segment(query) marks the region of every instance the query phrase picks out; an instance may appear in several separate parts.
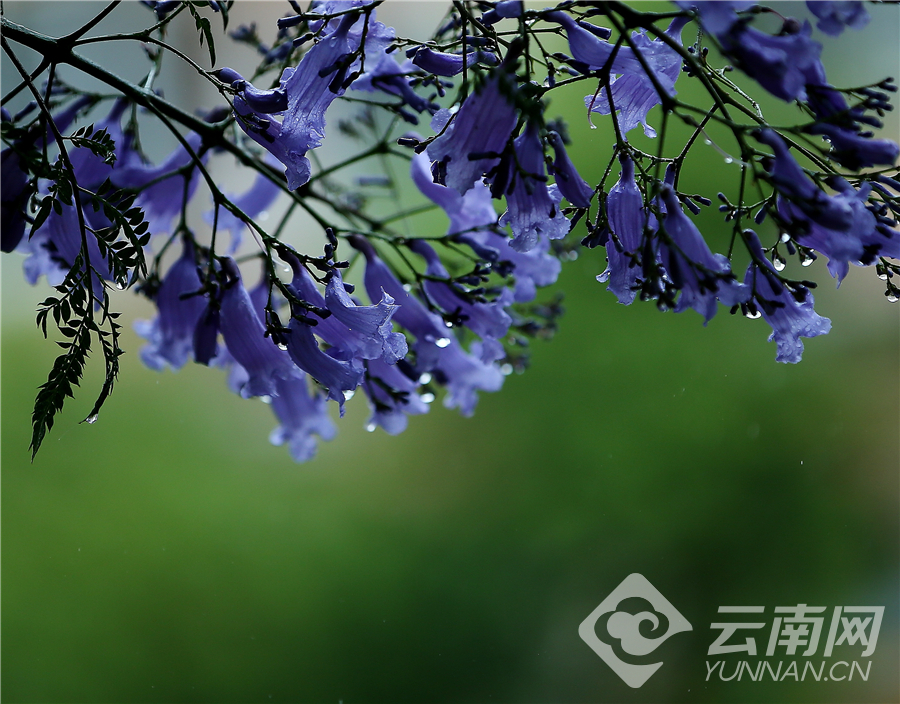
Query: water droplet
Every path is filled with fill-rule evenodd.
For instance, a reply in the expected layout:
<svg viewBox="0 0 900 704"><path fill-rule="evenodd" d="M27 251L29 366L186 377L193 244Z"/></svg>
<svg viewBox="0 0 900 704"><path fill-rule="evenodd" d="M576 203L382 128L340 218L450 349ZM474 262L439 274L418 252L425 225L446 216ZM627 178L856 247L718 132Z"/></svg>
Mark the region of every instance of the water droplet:
<svg viewBox="0 0 900 704"><path fill-rule="evenodd" d="M773 258L772 263L775 270L779 272L784 270L786 266L785 260L777 256Z"/></svg>
<svg viewBox="0 0 900 704"><path fill-rule="evenodd" d="M127 286L127 285L121 282L116 282L115 287L119 290L124 290Z"/></svg>
<svg viewBox="0 0 900 704"><path fill-rule="evenodd" d="M757 319L761 317L761 314L759 310L755 310L753 311L748 311L745 315L747 318L752 319Z"/></svg>
<svg viewBox="0 0 900 704"><path fill-rule="evenodd" d="M411 292L412 288L413 287L409 284L403 284L403 286L402 287L405 292Z"/></svg>
<svg viewBox="0 0 900 704"><path fill-rule="evenodd" d="M813 262L815 260L811 257L804 257L801 261L801 266L806 267L810 266Z"/></svg>
<svg viewBox="0 0 900 704"><path fill-rule="evenodd" d="M714 143L709 138L705 138L704 140L704 144L708 146L710 146Z"/></svg>
<svg viewBox="0 0 900 704"><path fill-rule="evenodd" d="M786 233L782 233L780 237L780 242L785 243L789 242L791 238L790 234Z"/></svg>
<svg viewBox="0 0 900 704"><path fill-rule="evenodd" d="M272 397L268 395L263 395L259 397L262 402L267 405L272 403Z"/></svg>
<svg viewBox="0 0 900 704"><path fill-rule="evenodd" d="M348 391L344 391L344 395L345 401L352 399L355 394L355 390L346 390Z"/></svg>
<svg viewBox="0 0 900 704"><path fill-rule="evenodd" d="M277 347L281 350L283 351L287 351L288 347L286 344L282 343L277 343Z"/></svg>
<svg viewBox="0 0 900 704"><path fill-rule="evenodd" d="M377 426L375 422L369 422L365 427L366 431L372 433L370 432L374 432Z"/></svg>
<svg viewBox="0 0 900 704"><path fill-rule="evenodd" d="M896 294L892 293L887 293L886 297L889 302L894 303L898 302L898 297Z"/></svg>
<svg viewBox="0 0 900 704"><path fill-rule="evenodd" d="M429 373L423 373L418 380L419 384L425 385L429 383L432 379L432 375Z"/></svg>
<svg viewBox="0 0 900 704"><path fill-rule="evenodd" d="M506 363L502 365L501 364L500 369L501 373L505 376L509 376L514 370L513 365Z"/></svg>
<svg viewBox="0 0 900 704"><path fill-rule="evenodd" d="M453 323L448 321L445 321L445 327L449 328L453 328Z"/></svg>
<svg viewBox="0 0 900 704"><path fill-rule="evenodd" d="M85 422L89 424L93 424L98 420L98 416L97 414L93 414L85 419L84 423Z"/></svg>
<svg viewBox="0 0 900 704"><path fill-rule="evenodd" d="M419 396L424 403L428 404L432 403L435 399L435 395L432 393L426 393Z"/></svg>
<svg viewBox="0 0 900 704"><path fill-rule="evenodd" d="M877 275L877 278L883 281L885 281L889 278L888 277L886 273L881 273Z"/></svg>
<svg viewBox="0 0 900 704"><path fill-rule="evenodd" d="M435 345L440 348L444 348L448 347L451 343L451 339L446 337L435 340Z"/></svg>
<svg viewBox="0 0 900 704"><path fill-rule="evenodd" d="M730 157L725 157L724 161L726 164L730 164L733 163L734 159L733 158L729 156Z"/></svg>

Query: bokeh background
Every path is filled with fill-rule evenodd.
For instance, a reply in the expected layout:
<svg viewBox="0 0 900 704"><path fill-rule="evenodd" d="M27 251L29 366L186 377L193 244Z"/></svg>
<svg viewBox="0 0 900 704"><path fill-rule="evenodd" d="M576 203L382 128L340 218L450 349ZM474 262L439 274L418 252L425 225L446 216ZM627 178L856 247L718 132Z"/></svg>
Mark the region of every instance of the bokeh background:
<svg viewBox="0 0 900 704"><path fill-rule="evenodd" d="M696 313L661 314L651 305L622 306L593 279L605 266L601 250L565 264L557 289L565 292L566 315L554 340L535 344L528 373L510 376L499 394L483 394L474 419L436 406L398 438L363 431L368 412L361 397L352 401L334 442L322 444L315 461L299 466L265 439L276 423L268 406L229 394L222 373L198 366L159 375L141 366L130 321L152 315L151 305L127 293L117 297L128 321L120 385L94 425L80 425L100 384L96 359L78 396L60 417L34 464L28 456L31 404L57 350L33 326L33 309L47 289L23 284L19 256L2 257L2 686L8 702L468 702L894 702L898 700L898 431L900 424L900 310L886 302L872 270L853 269L838 293L820 261L803 273L821 281L815 307L834 322L832 334L807 342L803 363L776 365L766 324L721 312L705 329ZM707 681L704 662L718 605L747 603L767 606L884 604L887 608L869 682L779 684ZM645 575L695 626L657 650L666 665L640 690L629 690L577 636L578 624L632 571ZM837 85L857 85L900 73L898 8L873 8L870 27L827 44L828 77ZM598 180L614 137L601 118L589 130L578 90L559 95L551 110L569 119L575 159L588 180ZM101 9L95 3L4 2L6 16L57 35ZM738 174L713 148L700 145L688 165L698 193L722 191ZM444 9L437 3L389 2L379 17L409 35L433 28ZM176 103L211 99L188 73L169 62L161 85ZM138 46L92 48L93 56L136 80L143 74ZM287 6L238 2L233 22L257 20L265 33ZM114 31L149 21L146 9L127 2L99 28ZM700 220L715 250L726 248L728 233L714 211ZM254 57L243 48L226 55L222 62L248 69ZM414 223L423 232L445 229L441 214L428 214ZM196 40L189 19L175 37L193 50ZM793 107L765 104L776 118L796 119ZM783 14L805 15L803 7L778 3ZM895 114L885 126L888 137L900 134ZM4 58L3 86L15 84Z"/></svg>

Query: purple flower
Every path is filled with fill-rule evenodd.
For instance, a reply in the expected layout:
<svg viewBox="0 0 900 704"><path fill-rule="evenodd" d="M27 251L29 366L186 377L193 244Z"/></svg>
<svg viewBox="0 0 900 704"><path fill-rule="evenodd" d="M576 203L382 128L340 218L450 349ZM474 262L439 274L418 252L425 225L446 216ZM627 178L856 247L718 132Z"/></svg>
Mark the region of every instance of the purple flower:
<svg viewBox="0 0 900 704"><path fill-rule="evenodd" d="M404 357L409 350L404 334L392 332L391 319L397 309L393 299L384 292L378 304L367 306L358 304L351 299L344 286L339 270L335 270L326 285L325 298L326 306L336 320L344 325L364 341L374 343L376 353L363 357L367 359L381 358L390 366Z"/></svg>
<svg viewBox="0 0 900 704"><path fill-rule="evenodd" d="M505 18L517 18L521 16L524 10L522 0L501 0L495 3L493 7L484 14L481 20L482 23L488 26L492 25Z"/></svg>
<svg viewBox="0 0 900 704"><path fill-rule="evenodd" d="M23 265L28 282L34 284L41 275L46 275L48 283L54 285L61 283L79 255L82 251L82 238L76 207L63 205L61 214L53 211L31 238L20 243L18 250L29 255ZM98 301L103 284L97 274L104 279L111 279L107 261L101 254L95 237L88 231L87 236L87 252L91 267L98 273L93 275L93 289ZM91 208L84 208L83 212L87 226L97 229L111 225L102 212L96 213Z"/></svg>
<svg viewBox="0 0 900 704"><path fill-rule="evenodd" d="M780 194L796 204L810 219L827 227L835 229L845 229L852 226L853 214L849 205L844 199L829 197L806 175L794 159L787 146L778 134L768 128L756 133L756 138L761 142L771 147L775 153L774 162L771 171L771 177Z"/></svg>
<svg viewBox="0 0 900 704"><path fill-rule="evenodd" d="M380 425L389 435L398 435L406 429L408 422L407 415L420 415L428 412L429 406L418 392L419 386L418 378L412 379L400 369L400 365L389 365L380 360L373 360L368 366L366 379L363 383L363 387L369 399L372 413L367 424L367 429L372 430Z"/></svg>
<svg viewBox="0 0 900 704"><path fill-rule="evenodd" d="M122 169L124 164L139 161L140 157L130 147L130 139L126 138L120 124L121 117L129 104L125 99L118 99L113 104L108 115L95 125L95 132L105 130L116 144L116 164L110 164L87 148L69 149L70 160L79 185L89 189L95 189L107 179L111 177L115 165Z"/></svg>
<svg viewBox="0 0 900 704"><path fill-rule="evenodd" d="M746 25L736 38L725 40L725 52L730 55L744 72L759 82L761 86L774 95L787 101L798 99L805 100L807 96L805 86L805 70L810 66L818 63L822 45L811 39L811 26L805 21L798 32L777 36L769 35Z"/></svg>
<svg viewBox="0 0 900 704"><path fill-rule="evenodd" d="M288 109L288 101L287 96L283 89L279 88L266 90L261 90L256 88L247 82L243 82L239 89L244 100L251 109L257 112L265 114L270 114L281 113Z"/></svg>
<svg viewBox="0 0 900 704"><path fill-rule="evenodd" d="M794 296L778 278L774 268L766 259L758 239L753 231L747 231L753 261L748 268L743 282L753 293L753 301L764 319L774 329L768 340L775 340L777 345L776 361L787 363L797 363L801 360L804 346L799 337L813 337L826 334L832 329L830 320L820 316L814 311L814 298L805 287L796 287Z"/></svg>
<svg viewBox="0 0 900 704"><path fill-rule="evenodd" d="M352 89L370 92L380 90L385 93L398 97L413 110L419 113L427 111L432 113L438 110L439 106L416 93L411 85L409 75L417 69L408 60L401 67L391 54L383 53L376 59L367 57L367 66L372 66L353 83ZM417 123L417 119L413 116L403 113L408 122Z"/></svg>
<svg viewBox="0 0 900 704"><path fill-rule="evenodd" d="M444 209L450 220L447 234L456 234L456 240L471 247L477 255L501 270L511 271L515 278L513 300L520 303L534 300L537 288L551 285L557 280L561 266L559 260L548 254L550 246L548 239L541 239L535 248L527 252L517 252L510 247L508 239L494 231L497 218L489 188L483 182L478 182L462 197L457 191L434 183L431 178L428 159L423 153L413 157L411 165L411 177L423 194Z"/></svg>
<svg viewBox="0 0 900 704"><path fill-rule="evenodd" d="M413 181L422 193L445 211L450 220L447 234L465 233L494 226L498 219L488 187L479 181L463 195L451 188L435 183L432 178L429 159L425 153L414 155L411 162L410 173Z"/></svg>
<svg viewBox="0 0 900 704"><path fill-rule="evenodd" d="M199 182L199 171L196 167L189 169L187 174L177 173L193 164L193 155L180 143L167 158L157 165L145 164L136 154L132 157L118 160L110 176L112 183L119 188L125 188L141 191L135 204L144 209L146 218L151 222L154 234L171 231L172 220L180 216L185 203L193 196ZM201 155L202 139L197 133L191 132L184 137L194 154Z"/></svg>
<svg viewBox="0 0 900 704"><path fill-rule="evenodd" d="M688 0L675 2L676 5L685 10L693 10L698 13L703 28L708 32L716 36L728 33L738 23L742 21L737 13L753 7L756 3L751 0L742 0L733 2L722 0L711 0L697 1Z"/></svg>
<svg viewBox="0 0 900 704"><path fill-rule="evenodd" d="M312 435L317 433L323 440L330 440L336 435L336 428L328 415L326 398L317 391L310 393L306 375L295 367L291 375L274 377L275 396L264 396L263 400L270 403L273 411L281 424L270 433L269 440L274 445L288 444L291 456L297 463L312 459L316 451L316 442ZM230 367L228 385L233 392L240 394L250 378L249 374L224 347L215 360L216 366ZM264 275L259 284L249 292L250 303L260 323L264 323L265 307L269 297L269 285Z"/></svg>
<svg viewBox="0 0 900 704"><path fill-rule="evenodd" d="M816 25L819 30L831 36L839 36L847 26L858 31L867 25L870 18L864 7L862 2L846 1L808 1L806 4L808 8L819 20Z"/></svg>
<svg viewBox="0 0 900 704"><path fill-rule="evenodd" d="M311 170L310 163L306 156L307 151L320 146L324 138L326 110L355 77L354 70L359 64L358 59L348 61L348 56L358 49L362 40L362 20L353 13L333 19L334 28L307 52L297 67L285 69L280 80L280 90L287 95L288 104L281 122L256 110L241 96L236 96L234 102L235 111L240 118L238 122L248 135L269 151L285 165L289 189L293 190L309 181ZM394 33L370 16L366 39L366 52L375 55L386 47Z"/></svg>
<svg viewBox="0 0 900 704"><path fill-rule="evenodd" d="M492 339L471 344L470 352L466 353L460 345L455 342L440 351L438 364L431 370L437 381L446 386L448 392L442 404L447 408L459 408L461 414L468 417L472 415L478 400L477 391L495 392L500 390L504 378L495 361L502 358L504 353L501 345Z"/></svg>
<svg viewBox="0 0 900 704"><path fill-rule="evenodd" d="M431 280L427 280L423 283L425 292L431 301L449 315L481 337L497 339L504 337L513 321L504 309L513 303L513 293L508 289L503 289L499 296L490 303L473 301L459 285ZM449 278L449 274L443 265L434 249L424 240L418 239L410 242L410 249L424 257L427 263L425 275L438 278Z"/></svg>
<svg viewBox="0 0 900 704"><path fill-rule="evenodd" d="M457 75L463 71L464 65L470 67L479 62L492 66L496 65L500 62L492 52L473 51L466 53L464 60L463 55L440 52L423 45L411 48L406 53L414 65L429 73L441 76L450 77Z"/></svg>
<svg viewBox="0 0 900 704"><path fill-rule="evenodd" d="M641 269L631 257L641 249L644 228L647 223L647 213L643 206L643 199L635 181L633 161L626 155L622 153L620 160L622 167L620 178L607 195L606 210L611 235L606 244L608 264L607 270L597 278L602 282L609 281L608 290L615 294L619 302L626 305L631 304L635 297L638 283L641 278Z"/></svg>
<svg viewBox="0 0 900 704"><path fill-rule="evenodd" d="M141 3L155 12L158 20L163 20L169 12L171 12L179 6L180 2L177 0L141 0Z"/></svg>
<svg viewBox="0 0 900 704"><path fill-rule="evenodd" d="M345 397L344 391L354 391L362 381L364 369L352 360L339 360L322 351L309 323L294 318L290 321L287 345L291 359L301 368L327 389L329 398L338 402L343 416Z"/></svg>
<svg viewBox="0 0 900 704"><path fill-rule="evenodd" d="M147 367L159 371L168 365L177 370L184 366L193 352L194 334L199 318L206 308L206 301L202 295L194 295L201 289L201 281L197 271L194 248L190 240L185 238L181 257L170 267L155 296L155 300L159 313L152 321L140 320L135 323L135 331L149 342L141 351L141 359Z"/></svg>
<svg viewBox="0 0 900 704"><path fill-rule="evenodd" d="M642 67L641 70L610 78L610 89L617 112L620 131L625 134L641 123L647 137L656 137L656 132L646 121L648 112L662 101L658 89ZM656 81L670 98L676 94L674 86L682 68L682 60L678 53L659 38L652 40L643 32L634 32L631 40L652 71ZM611 113L607 90L601 87L597 95L585 96L585 105L590 111L606 115ZM680 16L672 21L664 34L680 42L681 31L689 19Z"/></svg>
<svg viewBox="0 0 900 704"><path fill-rule="evenodd" d="M294 277L290 286L296 296L317 309L327 308L331 315L323 318L298 307L293 311L288 340L288 349L296 364L328 389L328 396L340 404L342 414L346 391L353 391L362 382L366 360L382 359L388 364L394 364L406 354L408 348L404 336L391 330L391 319L397 308L389 295L382 295L379 303L371 306L358 305L349 297L337 270L332 274L323 297L312 278L296 257L287 257L294 271ZM327 353L322 351L316 339L316 334L331 346ZM315 327L303 320L315 320Z"/></svg>
<svg viewBox="0 0 900 704"><path fill-rule="evenodd" d="M393 364L407 353L406 341L402 334L391 332L391 319L396 309L390 296L384 295L375 306L359 306L344 292L342 296L338 290L344 288L339 272L329 281L324 297L313 278L295 256L285 256L294 273L290 288L301 300L319 309L326 309L333 314L322 319L316 318L315 333L331 347L329 355L346 361L355 359L360 369L364 361L383 357L388 364Z"/></svg>
<svg viewBox="0 0 900 704"><path fill-rule="evenodd" d="M443 404L449 408L459 407L463 415L471 415L477 402L477 391L496 391L502 386L503 376L494 362L503 355L502 346L492 340L472 343L471 353L467 353L455 338L450 335L441 317L429 311L420 301L409 294L386 265L377 255L369 243L360 239L353 243L363 251L367 261L364 282L370 298L376 298L383 292L391 296L399 306L393 317L416 338L414 348L416 355L415 371L419 374L430 373L449 390Z"/></svg>
<svg viewBox="0 0 900 704"><path fill-rule="evenodd" d="M780 198L778 202L778 215L790 225L790 230L797 242L829 257L828 269L832 276L836 278L839 284L848 272L850 263L862 266L874 264L878 256L896 256L900 253L897 248L900 237L893 230L890 237L880 230L876 218L867 207L868 197L872 187L867 181L858 190L842 179L835 179L834 184L839 193L832 200L844 202L852 215L850 224L843 228L829 227L809 219L797 205Z"/></svg>
<svg viewBox="0 0 900 704"><path fill-rule="evenodd" d="M444 183L463 195L485 174L497 165L516 124L516 109L509 94L514 90L514 77L509 75L505 67L500 67L492 72L481 87L467 97L443 134L430 144L427 149L428 156L437 163L434 168L445 171Z"/></svg>
<svg viewBox="0 0 900 704"><path fill-rule="evenodd" d="M0 194L0 206L2 206L2 220L0 220L0 251L9 253L16 248L24 235L26 223L24 213L32 192L28 187L28 175L21 169L19 157L11 147L0 151L0 179L2 179L2 194Z"/></svg>
<svg viewBox="0 0 900 704"><path fill-rule="evenodd" d="M302 378L287 352L278 348L271 339L265 336L265 328L243 283L237 265L229 258L222 258L222 268L228 280L221 295L219 327L228 350L236 362L242 366L247 374L247 380L239 390L244 399L252 396L276 396L278 392L277 379Z"/></svg>
<svg viewBox="0 0 900 704"><path fill-rule="evenodd" d="M312 436L317 433L325 441L333 439L336 434L336 429L327 412L327 402L324 396L317 393L310 394L307 379L295 376L286 378L276 377L277 395L272 397L271 402L273 411L280 422L279 426L273 430L269 437L270 442L277 446L287 443L292 458L297 462L304 462L313 458L317 450L316 441Z"/></svg>
<svg viewBox="0 0 900 704"><path fill-rule="evenodd" d="M661 238L659 246L660 258L675 288L682 291L675 308L676 313L691 307L702 315L707 323L715 314L717 309L717 299L728 307L747 301L750 293L746 286L735 280L727 258L720 254L713 254L695 225L684 213L673 189L666 185L661 189L661 197L667 209L661 224L667 238Z"/></svg>
<svg viewBox="0 0 900 704"><path fill-rule="evenodd" d="M811 39L812 26L806 21L801 26L796 20L786 21L780 35L770 35L748 25L748 20L737 15L735 11L746 8L750 3L704 2L678 2L679 6L687 9L692 7L696 9L704 29L716 37L725 55L733 60L735 64L772 94L786 101L806 99L806 73L820 61L821 45Z"/></svg>
<svg viewBox="0 0 900 704"><path fill-rule="evenodd" d="M592 71L607 70L611 74L642 74L643 69L633 50L629 46L611 44L579 24L567 13L560 11L544 13L544 19L560 24L564 27L572 56L576 60L587 65Z"/></svg>
<svg viewBox="0 0 900 704"><path fill-rule="evenodd" d="M553 171L556 181L556 186L564 197L573 205L580 208L585 208L589 207L594 190L582 179L568 155L560 135L554 131L550 131L547 136L548 142L554 150L556 158L553 163Z"/></svg>
<svg viewBox="0 0 900 704"><path fill-rule="evenodd" d="M20 160L16 149L41 148L53 138L48 127L41 136L39 125L32 128L22 140L14 146L0 151L0 180L3 186L0 195L0 206L2 206L2 221L0 221L0 251L9 253L18 247L22 239L26 227L25 213L29 200L34 193L34 187L29 185L28 175L22 170ZM36 251L37 243L25 242L22 250L38 255L38 259L48 260L35 267L38 260L33 260L30 265L26 265L26 269L33 269L30 273L26 270L26 276L33 285L41 274L46 273L54 279L53 286L58 282L54 274L56 267L49 260L43 247ZM54 116L54 122L60 131L66 130L80 111L93 102L92 96L82 96L72 102ZM11 117L4 107L2 115L2 122L11 122Z"/></svg>
<svg viewBox="0 0 900 704"><path fill-rule="evenodd" d="M843 95L828 83L824 67L820 62L816 62L806 67L804 71L807 95L807 104L814 113L819 121L825 121L856 129L858 120L864 117L864 110L860 107L850 109Z"/></svg>
<svg viewBox="0 0 900 704"><path fill-rule="evenodd" d="M526 252L534 248L543 235L552 240L566 237L571 225L559 207L561 196L556 186L546 186L544 154L537 123L529 122L525 130L514 142L515 157L505 160L509 173L503 173L503 163L492 184L492 189L499 186L507 193L507 209L499 221L500 226L510 225L513 233L510 245L515 251ZM496 188L495 195L502 189Z"/></svg>
<svg viewBox="0 0 900 704"><path fill-rule="evenodd" d="M893 165L900 154L900 148L894 141L872 139L834 125L819 123L809 128L809 133L825 135L832 144L831 156L836 161L850 170L857 171L865 167L870 167L878 165Z"/></svg>
<svg viewBox="0 0 900 704"><path fill-rule="evenodd" d="M546 239L539 240L535 248L527 252L518 252L510 247L508 239L490 230L480 230L463 235L457 238L460 243L468 244L477 254L497 267L511 269L515 279L513 291L513 300L517 303L531 302L536 297L536 287L545 287L555 283L561 270L560 260L549 254L550 242Z"/></svg>

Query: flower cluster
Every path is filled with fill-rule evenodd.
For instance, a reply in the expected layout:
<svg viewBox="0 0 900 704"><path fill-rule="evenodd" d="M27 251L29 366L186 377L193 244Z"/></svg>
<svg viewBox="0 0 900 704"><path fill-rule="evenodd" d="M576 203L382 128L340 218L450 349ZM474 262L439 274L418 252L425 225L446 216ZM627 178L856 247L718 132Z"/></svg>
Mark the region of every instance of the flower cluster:
<svg viewBox="0 0 900 704"><path fill-rule="evenodd" d="M118 328L106 289L135 287L156 304L156 316L135 326L146 342L140 357L150 369L180 369L190 361L224 370L232 392L269 403L279 423L269 439L303 462L336 433L329 401L343 417L346 402L361 389L372 410L366 427L399 434L443 392L443 404L470 416L482 392L498 391L507 375L526 366L528 337L551 335L561 307L538 299L538 289L556 283L562 262L577 257L579 246L606 253L606 265L597 277L622 304L652 300L660 310L694 310L709 324L720 305L770 325L778 362L799 362L805 338L826 334L831 323L813 310L812 281L787 278L785 253L805 265L821 254L839 284L852 265L874 266L895 301L900 270L900 184L896 177L897 143L875 137L895 86L890 80L846 91L829 85L812 25L750 2L677 2L665 17L615 3L570 2L538 11L516 1L455 4L431 39L406 39L377 19L377 1L318 0L305 12L293 1L271 44L261 41L256 25L236 28L229 36L256 49L261 61L253 73L223 65L202 73L228 102L199 119L150 90L163 53L148 52L155 65L144 86L135 86L70 54L62 62L86 70L121 93L101 121L67 134L101 98L53 80L39 87L10 51L26 88L35 99L14 115L3 108L2 251L24 253L28 281L44 276L59 294L44 301L38 319L45 331L49 316L70 341L37 399L34 450L81 373L93 337L102 347L108 375L91 420L111 389L118 371ZM738 195L717 194L733 243L712 248L693 219L713 198L683 190L684 163L702 158L712 124L729 136L735 158L716 145L739 175ZM563 120L550 118L553 90L578 82L588 120L606 119L617 139L611 151L578 159ZM227 22L229 3L144 2L155 13L157 33L188 12L216 63L207 8ZM866 25L868 14L859 2L808 3L818 31L831 36ZM754 85L801 108L804 122L790 128L774 129L748 94ZM141 152L140 124L150 118L165 123L179 143L170 155L154 165ZM254 172L244 192L225 192L212 176L213 163L230 157ZM321 254L312 255L291 241L297 211L306 212L322 233ZM337 135L366 142L357 155L324 167L316 150ZM23 35L4 19L4 36L49 55L78 45ZM418 190L419 205L403 211L396 162ZM697 80L714 107L691 105L676 83ZM203 189L213 201L199 228L192 226L191 199ZM688 142L672 146L664 131L676 119L693 130ZM630 141L639 125L657 149L645 152ZM714 67L704 41L711 42L731 65ZM341 178L350 169L369 169L377 159L384 173ZM416 219L431 208L441 212L447 227ZM761 30L765 15L778 18L778 32ZM262 225L273 212L279 221L273 230ZM749 260L743 280L732 268ZM385 213L386 192L398 208Z"/></svg>

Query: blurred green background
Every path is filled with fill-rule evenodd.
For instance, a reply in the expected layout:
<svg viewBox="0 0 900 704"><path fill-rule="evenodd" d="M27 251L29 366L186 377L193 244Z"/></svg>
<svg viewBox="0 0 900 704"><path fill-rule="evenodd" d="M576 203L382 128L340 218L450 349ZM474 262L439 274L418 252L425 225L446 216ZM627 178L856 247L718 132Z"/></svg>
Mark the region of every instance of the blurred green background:
<svg viewBox="0 0 900 704"><path fill-rule="evenodd" d="M558 289L566 292L566 314L554 341L534 344L531 370L508 378L502 393L483 394L474 419L436 406L398 439L362 430L368 413L361 397L350 403L337 440L322 444L314 462L299 466L265 440L275 421L268 406L231 395L218 371L195 366L159 375L139 363L140 340L128 329L120 384L95 425L81 425L100 379L91 367L80 396L67 407L33 465L27 452L31 403L56 351L33 327L31 312L46 290L22 284L19 256L2 257L2 364L3 698L10 702L444 702L894 702L898 700L898 430L900 419L900 319L871 270L854 269L837 293L821 262L803 274L820 280L816 309L833 320L832 334L809 341L801 365L776 365L766 324L721 312L705 329L696 313L660 315L651 305L622 306L593 279L606 265L600 250L565 265ZM707 683L704 662L719 604L778 605L885 605L887 609L868 683ZM640 690L628 689L578 637L578 624L632 571L645 575L695 626L657 650L666 665ZM828 48L829 76L839 86L899 69L896 8L880 8L867 32L842 38L856 57ZM589 180L599 178L613 138L609 129L589 130L579 106L580 88L554 104L570 120L576 160ZM698 192L715 192L738 172L709 147L690 165ZM714 212L700 222L718 250L728 236ZM121 295L128 321L153 314L149 303ZM421 5L389 3L382 15L395 21ZM446 224L436 213L419 224L442 231Z"/></svg>

